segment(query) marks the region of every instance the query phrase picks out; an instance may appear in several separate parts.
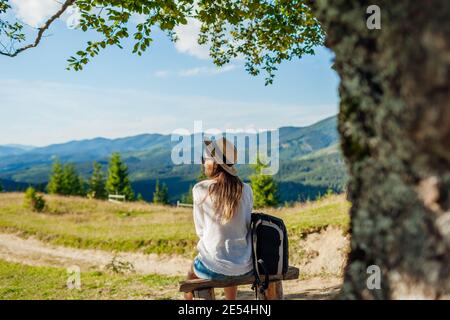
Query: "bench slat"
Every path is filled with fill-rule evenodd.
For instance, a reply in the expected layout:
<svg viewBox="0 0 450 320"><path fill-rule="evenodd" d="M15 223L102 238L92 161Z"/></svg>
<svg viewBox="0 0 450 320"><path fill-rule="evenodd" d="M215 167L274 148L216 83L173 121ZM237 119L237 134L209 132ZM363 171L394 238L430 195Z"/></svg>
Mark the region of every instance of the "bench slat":
<svg viewBox="0 0 450 320"><path fill-rule="evenodd" d="M197 290L211 288L227 288L225 287L244 285L253 284L254 280L255 280L254 276L248 276L244 277L239 277L224 281L210 280L199 279L184 281L180 283L180 292L191 292ZM287 272L285 276L271 276L269 281L290 280L294 280L299 278L299 269L295 267L289 267ZM261 280L264 281L265 276L261 276Z"/></svg>

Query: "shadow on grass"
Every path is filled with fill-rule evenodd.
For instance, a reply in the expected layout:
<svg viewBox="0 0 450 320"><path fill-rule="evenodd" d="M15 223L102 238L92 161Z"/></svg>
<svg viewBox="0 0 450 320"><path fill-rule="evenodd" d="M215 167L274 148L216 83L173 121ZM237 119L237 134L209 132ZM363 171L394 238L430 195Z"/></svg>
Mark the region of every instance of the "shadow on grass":
<svg viewBox="0 0 450 320"><path fill-rule="evenodd" d="M341 286L332 286L330 287L318 289L310 289L300 293L286 294L285 297L286 300L331 300L336 299L341 289Z"/></svg>
<svg viewBox="0 0 450 320"><path fill-rule="evenodd" d="M329 300L336 299L341 289L341 285L335 285L333 286L328 286L320 288L314 289L307 289L301 292L295 293L285 293L284 300ZM255 296L254 292L248 289L243 289L245 290L240 289L238 293L238 300L254 300ZM221 294L219 294L217 299L222 299Z"/></svg>

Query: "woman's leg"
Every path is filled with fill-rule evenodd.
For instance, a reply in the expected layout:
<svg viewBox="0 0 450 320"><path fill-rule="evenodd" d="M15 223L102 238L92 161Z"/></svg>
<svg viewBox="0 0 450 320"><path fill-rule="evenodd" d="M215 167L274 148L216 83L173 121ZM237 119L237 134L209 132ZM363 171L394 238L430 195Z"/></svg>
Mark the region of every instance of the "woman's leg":
<svg viewBox="0 0 450 320"><path fill-rule="evenodd" d="M191 266L191 268L188 273L187 276L187 280L189 280L198 279L198 278L195 274L193 270L193 266ZM192 291L184 294L185 300L193 300L194 298Z"/></svg>
<svg viewBox="0 0 450 320"><path fill-rule="evenodd" d="M237 286L232 286L234 287L229 287L224 289L225 296L226 300L236 300L237 296L237 292L238 288Z"/></svg>

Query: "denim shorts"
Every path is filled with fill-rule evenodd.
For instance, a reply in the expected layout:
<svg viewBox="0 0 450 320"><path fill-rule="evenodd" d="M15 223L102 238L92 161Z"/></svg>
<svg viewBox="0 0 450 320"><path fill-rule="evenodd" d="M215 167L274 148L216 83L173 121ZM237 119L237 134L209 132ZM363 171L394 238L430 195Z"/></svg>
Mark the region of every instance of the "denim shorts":
<svg viewBox="0 0 450 320"><path fill-rule="evenodd" d="M220 280L220 281L232 279L239 277L251 275L253 274L253 270L244 275L236 276L230 276L217 273L207 268L201 261L197 256L194 261L193 266L194 272L197 277L201 279L212 280Z"/></svg>

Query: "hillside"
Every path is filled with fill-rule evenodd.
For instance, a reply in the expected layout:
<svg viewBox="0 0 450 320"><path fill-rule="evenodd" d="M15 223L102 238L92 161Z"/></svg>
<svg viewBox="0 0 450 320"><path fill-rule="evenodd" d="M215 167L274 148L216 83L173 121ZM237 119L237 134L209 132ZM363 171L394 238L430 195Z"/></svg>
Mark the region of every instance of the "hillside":
<svg viewBox="0 0 450 320"><path fill-rule="evenodd" d="M97 161L107 166L109 156L113 152L119 152L128 166L135 193L141 193L146 200L151 200L157 178L169 186L171 200L175 201L189 190L190 185L194 184L200 170L200 165L173 165L171 159L171 151L175 143L171 142L171 136L158 134L145 134L131 137L116 139L97 138L88 140L76 141L14 152L5 155L0 152L0 179L7 180L9 186L12 182L24 184L46 184L51 170L51 165L56 156L63 162L74 163L83 177L87 178L91 173L93 160ZM317 195L325 193L329 187L337 191L342 191L346 181L345 167L337 147L338 139L336 117L330 117L308 127L281 127L279 132L280 142L280 172L275 176L280 186L280 197L282 201L292 201L308 199L314 199ZM251 166L239 166L240 174L245 181L252 172Z"/></svg>
<svg viewBox="0 0 450 320"><path fill-rule="evenodd" d="M28 151L30 151L35 148L31 146L17 145L3 145L5 146L0 146L0 158L3 157L18 155L22 154Z"/></svg>

